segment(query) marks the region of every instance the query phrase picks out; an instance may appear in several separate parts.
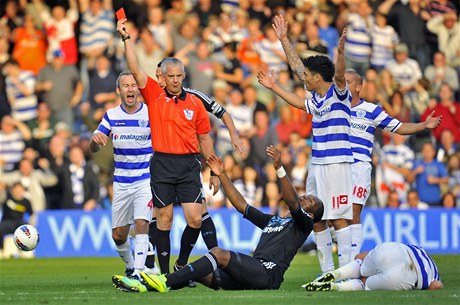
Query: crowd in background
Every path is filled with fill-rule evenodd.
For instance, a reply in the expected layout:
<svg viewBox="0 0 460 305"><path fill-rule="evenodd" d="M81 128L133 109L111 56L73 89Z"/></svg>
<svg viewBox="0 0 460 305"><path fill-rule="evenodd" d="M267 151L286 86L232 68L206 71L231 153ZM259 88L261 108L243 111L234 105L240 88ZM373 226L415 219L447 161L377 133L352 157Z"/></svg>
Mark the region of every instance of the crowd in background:
<svg viewBox="0 0 460 305"><path fill-rule="evenodd" d="M187 75L184 85L204 92L226 108L247 148L242 154L233 150L226 127L211 115L216 153L223 158L226 170L237 188L252 206L269 206L274 211L283 207L276 174L264 150L269 144L278 145L284 166L299 193L304 193L311 148L311 118L304 112L293 108L258 83L256 75L259 70L275 71L278 84L300 96L305 97L304 85L291 72L282 48L271 25L271 17L282 13L289 22L289 37L300 57L321 53L334 60L339 34L347 26L345 50L346 64L364 77L362 99L380 105L392 116L403 122L421 122L434 110L443 117L441 125L433 131L407 137L384 132L377 135L374 147L374 178L370 206L399 208L460 207L460 28L458 3L447 0L252 0L229 1L190 0L5 0L0 6L0 192L5 192L14 180L22 183L35 212L50 209L107 209L111 206L113 154L110 142L100 153L92 155L88 148L89 138L107 110L121 103L114 88L117 75L126 69L122 43L115 30L115 10L124 7L140 66L153 78L158 63L166 56L175 56L184 62ZM227 207L225 194L221 191L213 197L205 186L207 203L210 208ZM203 168L203 185L208 184L210 172Z"/></svg>

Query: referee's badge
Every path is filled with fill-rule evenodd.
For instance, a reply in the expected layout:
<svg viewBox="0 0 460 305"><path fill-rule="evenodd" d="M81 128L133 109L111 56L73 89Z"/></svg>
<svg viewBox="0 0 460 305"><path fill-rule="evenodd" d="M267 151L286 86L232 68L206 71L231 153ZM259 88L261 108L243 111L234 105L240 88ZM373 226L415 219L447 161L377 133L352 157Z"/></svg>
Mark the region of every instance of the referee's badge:
<svg viewBox="0 0 460 305"><path fill-rule="evenodd" d="M142 120L138 120L138 125L143 128L147 127L148 125L148 120L146 120L140 119Z"/></svg>
<svg viewBox="0 0 460 305"><path fill-rule="evenodd" d="M194 111L192 110L185 109L184 112L185 116L187 120L192 120L193 118Z"/></svg>

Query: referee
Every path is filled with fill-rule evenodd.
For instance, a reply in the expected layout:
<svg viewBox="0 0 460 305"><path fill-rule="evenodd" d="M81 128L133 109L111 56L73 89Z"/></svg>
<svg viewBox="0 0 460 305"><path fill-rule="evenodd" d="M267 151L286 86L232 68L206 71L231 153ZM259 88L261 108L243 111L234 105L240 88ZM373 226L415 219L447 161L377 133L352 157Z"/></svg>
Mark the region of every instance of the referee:
<svg viewBox="0 0 460 305"><path fill-rule="evenodd" d="M124 24L127 19L123 19L117 22L117 30L121 36L125 46L125 54L128 66L135 79L148 107L153 153L150 163L151 187L153 200L157 217L157 229L156 244L160 268L162 273L169 273L170 245L170 232L173 214L173 204L177 197L183 208L188 228L186 236L182 236L192 245L196 244L200 231L202 218L201 211L202 187L200 178L201 166L199 153L200 147L205 159L214 153L212 139L209 134L211 127L205 107L199 99L183 90L182 85L185 76L184 67L181 61L176 58L167 58L162 61L161 68L166 87L162 89L157 82L146 74L139 66L135 52ZM214 185L215 191L219 187Z"/></svg>

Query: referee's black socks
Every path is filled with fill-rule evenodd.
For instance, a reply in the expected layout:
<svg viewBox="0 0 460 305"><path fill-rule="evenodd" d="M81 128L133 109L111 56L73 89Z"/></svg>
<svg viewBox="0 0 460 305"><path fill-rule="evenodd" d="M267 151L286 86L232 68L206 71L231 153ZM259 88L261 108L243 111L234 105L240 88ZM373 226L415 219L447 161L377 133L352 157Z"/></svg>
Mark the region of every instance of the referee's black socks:
<svg viewBox="0 0 460 305"><path fill-rule="evenodd" d="M216 231L216 228L214 223L209 213L205 212L202 216L201 234L204 241L208 249L209 250L213 248L218 246Z"/></svg>
<svg viewBox="0 0 460 305"><path fill-rule="evenodd" d="M201 228L193 228L187 225L183 232L181 240L181 246L179 256L177 263L178 267L181 267L187 264L190 254L197 240L200 233Z"/></svg>
<svg viewBox="0 0 460 305"><path fill-rule="evenodd" d="M156 244L158 261L161 272L161 273L166 274L170 273L169 265L170 259L170 230L162 231L164 230L157 229L156 240Z"/></svg>

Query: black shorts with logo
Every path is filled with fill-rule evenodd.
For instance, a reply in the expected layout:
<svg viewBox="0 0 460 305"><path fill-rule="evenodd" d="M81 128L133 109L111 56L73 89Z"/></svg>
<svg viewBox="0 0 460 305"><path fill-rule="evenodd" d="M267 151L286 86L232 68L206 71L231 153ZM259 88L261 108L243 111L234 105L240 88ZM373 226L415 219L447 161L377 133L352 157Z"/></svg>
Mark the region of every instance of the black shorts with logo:
<svg viewBox="0 0 460 305"><path fill-rule="evenodd" d="M229 264L225 270L217 269L213 272L213 277L211 285L211 288L215 289L234 290L264 290L279 289L283 276L282 272L278 272L278 268L275 264L268 262L237 252L230 251L231 256Z"/></svg>
<svg viewBox="0 0 460 305"><path fill-rule="evenodd" d="M181 203L201 203L202 197L202 184L200 176L201 168L200 155L196 154L181 155L169 154L155 152L150 161L150 167L152 198L155 206L159 208L164 207L177 201Z"/></svg>

